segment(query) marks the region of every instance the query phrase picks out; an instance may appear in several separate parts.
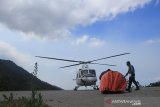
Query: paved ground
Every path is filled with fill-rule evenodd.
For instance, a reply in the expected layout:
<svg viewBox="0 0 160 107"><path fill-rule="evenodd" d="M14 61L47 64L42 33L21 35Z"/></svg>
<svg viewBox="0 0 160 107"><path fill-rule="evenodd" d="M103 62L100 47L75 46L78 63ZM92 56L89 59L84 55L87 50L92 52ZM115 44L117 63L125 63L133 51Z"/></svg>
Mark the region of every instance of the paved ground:
<svg viewBox="0 0 160 107"><path fill-rule="evenodd" d="M106 98L117 97L115 98L122 97L126 97L124 98L130 97L142 99L140 98L146 98L147 102L152 105L148 107L160 107L160 87L155 88L155 87L153 88L140 88L142 89L138 91L134 91L133 89L132 93L128 93L126 92L122 94L108 94L102 95L99 91L89 90L71 91L41 91L42 96L43 94L43 99L52 107L106 107L108 106L104 105L104 102ZM15 98L17 98L23 96L30 97L31 93L30 91L12 91L12 94L13 92ZM5 94L7 95L11 92L0 92L0 101L4 100L2 95ZM158 100L152 101L154 100L151 100L156 98ZM138 106L134 106L132 107L136 107Z"/></svg>

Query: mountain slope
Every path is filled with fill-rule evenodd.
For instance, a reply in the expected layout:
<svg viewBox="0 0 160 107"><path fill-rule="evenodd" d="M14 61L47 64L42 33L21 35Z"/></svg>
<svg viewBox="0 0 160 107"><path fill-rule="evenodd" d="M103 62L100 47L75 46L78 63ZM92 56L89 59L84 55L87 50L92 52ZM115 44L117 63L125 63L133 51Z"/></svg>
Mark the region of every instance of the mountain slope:
<svg viewBox="0 0 160 107"><path fill-rule="evenodd" d="M31 86L33 77L33 75L28 72L19 66L18 66L13 62L9 60L1 60L0 58L0 91L10 91L27 90L31 90ZM41 90L60 90L62 89L56 86L51 85L37 78L35 78L34 81L36 89Z"/></svg>

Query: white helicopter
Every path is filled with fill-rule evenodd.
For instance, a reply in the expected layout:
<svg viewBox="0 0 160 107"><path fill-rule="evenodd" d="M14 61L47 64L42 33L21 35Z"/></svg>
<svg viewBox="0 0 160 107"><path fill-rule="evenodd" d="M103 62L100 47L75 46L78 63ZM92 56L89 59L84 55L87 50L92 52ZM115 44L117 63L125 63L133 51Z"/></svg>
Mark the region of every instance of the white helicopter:
<svg viewBox="0 0 160 107"><path fill-rule="evenodd" d="M74 64L66 66L61 67L59 68L64 68L80 65L82 65L82 68L78 69L76 77L77 78L73 80L77 80L76 81L77 87L76 85L74 89L75 91L81 86L85 86L85 87L89 86L93 87L94 90L98 90L98 85L96 85L97 79L96 73L95 69L89 69L88 63L89 64L93 64L104 65L113 66L117 66L115 65L105 64L95 63L93 62L97 61L110 58L124 55L129 54L131 53L122 53L124 54L120 54L107 57L102 58L89 61L82 61L70 60L66 59L54 58L50 57L36 56L36 57L48 59L58 60L72 62L76 63L75 62L77 63L75 64Z"/></svg>

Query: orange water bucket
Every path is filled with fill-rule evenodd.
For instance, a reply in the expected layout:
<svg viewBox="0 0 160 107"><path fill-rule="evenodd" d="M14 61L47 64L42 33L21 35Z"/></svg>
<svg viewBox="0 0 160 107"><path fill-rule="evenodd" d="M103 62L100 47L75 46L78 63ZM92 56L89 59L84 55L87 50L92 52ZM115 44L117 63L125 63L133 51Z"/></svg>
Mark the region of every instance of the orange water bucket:
<svg viewBox="0 0 160 107"><path fill-rule="evenodd" d="M101 93L110 92L116 93L117 92L122 92L126 90L127 82L126 80L121 73L117 71L107 70L105 73L104 72L102 76L101 74L100 87L99 89Z"/></svg>

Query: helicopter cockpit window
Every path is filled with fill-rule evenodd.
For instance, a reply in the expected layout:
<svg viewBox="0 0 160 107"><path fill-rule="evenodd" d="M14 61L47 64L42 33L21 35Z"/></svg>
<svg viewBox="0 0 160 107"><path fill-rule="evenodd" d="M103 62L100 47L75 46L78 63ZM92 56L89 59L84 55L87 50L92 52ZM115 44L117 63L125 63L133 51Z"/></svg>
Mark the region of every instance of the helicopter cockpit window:
<svg viewBox="0 0 160 107"><path fill-rule="evenodd" d="M89 70L89 73L94 75L95 77L96 75L96 74L95 70Z"/></svg>
<svg viewBox="0 0 160 107"><path fill-rule="evenodd" d="M83 75L88 74L88 70L82 70L81 73Z"/></svg>

